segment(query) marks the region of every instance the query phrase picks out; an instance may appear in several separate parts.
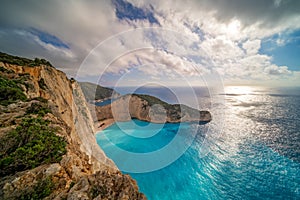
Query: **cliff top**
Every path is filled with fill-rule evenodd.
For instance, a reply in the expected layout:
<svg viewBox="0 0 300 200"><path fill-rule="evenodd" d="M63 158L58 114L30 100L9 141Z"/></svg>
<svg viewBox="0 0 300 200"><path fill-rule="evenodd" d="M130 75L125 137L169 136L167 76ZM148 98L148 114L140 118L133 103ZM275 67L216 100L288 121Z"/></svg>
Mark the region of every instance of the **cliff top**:
<svg viewBox="0 0 300 200"><path fill-rule="evenodd" d="M51 63L48 61L44 59L35 58L34 60L33 60L26 58L10 55L2 52L0 52L0 62L22 66L26 66L33 67L43 65L45 65L53 67Z"/></svg>

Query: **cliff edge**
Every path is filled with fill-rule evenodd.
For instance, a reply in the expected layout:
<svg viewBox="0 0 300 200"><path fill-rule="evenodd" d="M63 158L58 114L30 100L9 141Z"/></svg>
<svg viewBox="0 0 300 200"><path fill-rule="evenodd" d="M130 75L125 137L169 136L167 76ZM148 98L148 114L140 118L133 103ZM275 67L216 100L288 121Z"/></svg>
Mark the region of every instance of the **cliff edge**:
<svg viewBox="0 0 300 200"><path fill-rule="evenodd" d="M9 55L4 53L0 53L0 130L0 199L145 199L144 195L139 192L136 182L128 175L123 175L97 144L94 135L94 125L83 94L80 87L76 81L70 81L63 72L55 69L48 61L41 59L32 60Z"/></svg>

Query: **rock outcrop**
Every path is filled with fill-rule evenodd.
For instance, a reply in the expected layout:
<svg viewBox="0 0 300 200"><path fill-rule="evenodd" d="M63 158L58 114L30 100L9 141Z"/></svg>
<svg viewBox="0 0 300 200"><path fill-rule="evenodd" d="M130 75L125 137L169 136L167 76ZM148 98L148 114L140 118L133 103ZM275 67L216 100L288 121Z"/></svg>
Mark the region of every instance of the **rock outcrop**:
<svg viewBox="0 0 300 200"><path fill-rule="evenodd" d="M113 119L116 121L128 121L132 119L137 119L150 122L157 123L164 123L193 122L206 123L211 121L211 116L210 112L206 111L200 111L181 104L176 104L172 105L162 101L155 97L147 95L132 94L123 96L114 101L110 104L105 106L91 106L90 104L90 109L95 116L94 119L101 121L108 119Z"/></svg>
<svg viewBox="0 0 300 200"><path fill-rule="evenodd" d="M63 138L66 142L66 152L59 162L44 161L40 166L32 166L28 169L12 174L4 174L0 179L0 199L18 199L26 197L35 198L41 198L33 195L44 194L43 198L48 199L145 199L145 196L139 192L136 182L130 176L121 174L113 162L104 153L97 144L94 135L94 124L83 94L80 87L76 81L70 81L63 72L57 70L51 66L42 64L33 67L26 65L22 66L8 62L0 61L1 75L6 80L12 80L17 79L16 83L23 91L26 96L27 100L23 102L19 100L0 105L0 139L12 131L16 129L23 119L27 117L36 118L41 114L39 108L35 114L27 114L34 104L40 106L44 105L51 110L42 114L42 120L49 122L49 127L56 131L56 135ZM2 168L6 164L5 160L0 164ZM9 55L5 54L9 59Z"/></svg>

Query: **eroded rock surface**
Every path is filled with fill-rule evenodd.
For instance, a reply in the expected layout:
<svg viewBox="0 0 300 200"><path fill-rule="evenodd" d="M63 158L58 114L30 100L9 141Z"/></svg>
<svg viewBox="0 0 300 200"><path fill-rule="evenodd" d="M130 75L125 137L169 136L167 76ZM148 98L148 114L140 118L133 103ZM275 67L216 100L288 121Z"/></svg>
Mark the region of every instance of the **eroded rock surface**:
<svg viewBox="0 0 300 200"><path fill-rule="evenodd" d="M23 91L26 96L27 100L21 101L9 102L8 105L0 104L0 139L15 129L21 123L22 119L29 116L33 118L41 116L31 107L45 106L52 111L43 113L42 120L49 122L49 126L56 130L56 135L63 138L66 142L66 152L62 157L60 161L53 163L46 161L41 166L34 166L29 169L22 171L18 171L14 174L4 174L0 179L0 199L18 199L28 197L35 199L40 199L38 195L44 195L43 198L48 199L145 199L145 196L139 192L136 182L129 176L121 174L113 162L104 153L97 144L94 135L94 124L83 94L79 86L76 81L70 81L64 73L48 65L30 66L21 66L4 62L0 62L1 71L0 75L8 80L22 80L16 83ZM28 109L31 109L32 113L28 114Z"/></svg>

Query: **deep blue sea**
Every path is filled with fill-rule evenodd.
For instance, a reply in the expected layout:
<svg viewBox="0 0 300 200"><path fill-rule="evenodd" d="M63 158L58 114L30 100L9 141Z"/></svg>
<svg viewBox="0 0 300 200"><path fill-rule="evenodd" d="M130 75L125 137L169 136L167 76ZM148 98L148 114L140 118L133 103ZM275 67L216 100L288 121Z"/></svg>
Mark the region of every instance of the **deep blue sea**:
<svg viewBox="0 0 300 200"><path fill-rule="evenodd" d="M231 86L222 91L210 91L204 88L195 88L192 96L196 96L197 101L194 100L184 87L171 90L164 88L141 88L134 92L144 94L151 94L171 103L184 103L196 108L208 110L212 113L213 120L209 124L201 125L188 123L174 124L156 124L135 120L128 122L121 122L113 125L96 135L97 142L106 153L124 173L128 173L136 180L141 191L151 200L159 200L170 199L175 200L226 199L300 199L300 88L285 88L277 89L250 87ZM130 88L117 88L118 92L124 94L130 92Z"/></svg>

